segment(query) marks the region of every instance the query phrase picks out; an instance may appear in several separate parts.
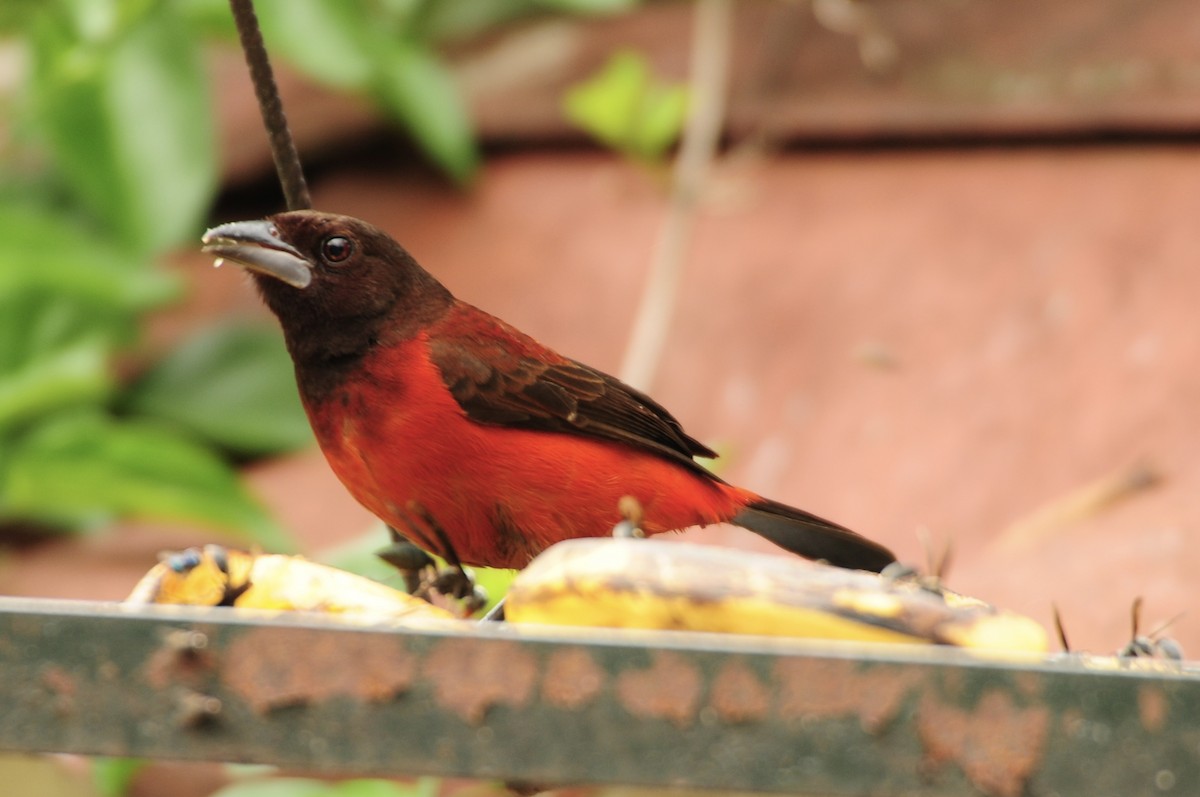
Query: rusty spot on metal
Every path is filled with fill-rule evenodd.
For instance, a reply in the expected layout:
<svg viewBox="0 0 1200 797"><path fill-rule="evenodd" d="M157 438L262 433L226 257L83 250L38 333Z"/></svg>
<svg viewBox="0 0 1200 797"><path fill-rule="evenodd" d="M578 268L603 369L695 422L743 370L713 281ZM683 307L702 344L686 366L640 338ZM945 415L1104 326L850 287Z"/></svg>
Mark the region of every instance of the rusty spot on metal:
<svg viewBox="0 0 1200 797"><path fill-rule="evenodd" d="M175 698L178 711L177 722L183 728L193 729L202 727L214 721L222 711L222 703L218 698L190 690L185 689Z"/></svg>
<svg viewBox="0 0 1200 797"><path fill-rule="evenodd" d="M1169 707L1168 703L1164 694L1157 686L1143 685L1138 690L1138 702L1139 718L1144 729L1152 733L1160 732L1166 723Z"/></svg>
<svg viewBox="0 0 1200 797"><path fill-rule="evenodd" d="M640 718L657 718L669 720L682 729L690 726L694 719L701 692L702 678L697 668L680 655L667 651L655 652L652 665L647 669L623 671L617 678L617 693L620 703L631 714Z"/></svg>
<svg viewBox="0 0 1200 797"><path fill-rule="evenodd" d="M755 673L744 661L735 659L724 665L718 673L712 684L709 704L721 720L727 723L738 723L764 720L768 714L770 702L767 688Z"/></svg>
<svg viewBox="0 0 1200 797"><path fill-rule="evenodd" d="M925 754L924 768L931 774L949 762L955 763L975 787L991 797L1019 797L1042 759L1050 718L1050 711L1044 706L1019 707L1005 691L993 690L983 694L972 710L965 710L945 703L931 693L924 693L918 707L917 729Z"/></svg>
<svg viewBox="0 0 1200 797"><path fill-rule="evenodd" d="M60 666L50 665L43 668L41 675L41 679L46 688L53 694L54 705L55 711L62 715L72 712L75 707L75 699L79 686L76 678Z"/></svg>
<svg viewBox="0 0 1200 797"><path fill-rule="evenodd" d="M146 661L145 674L148 684L157 689L163 689L173 684L182 683L195 687L205 680L214 663L212 652L207 649L207 636L203 632L184 629L176 629L165 634L162 643ZM205 640L203 645L194 644L201 639Z"/></svg>
<svg viewBox="0 0 1200 797"><path fill-rule="evenodd" d="M263 713L285 706L323 701L335 696L345 696L364 701L383 702L408 690L416 677L416 658L399 639L372 636L319 634L290 629L261 628L243 633L230 643L225 654L222 677L231 690L242 697L256 712Z"/></svg>
<svg viewBox="0 0 1200 797"><path fill-rule="evenodd" d="M63 668L57 665L50 665L43 668L42 673L42 681L47 688L59 696L74 697L78 690L78 684L75 678Z"/></svg>
<svg viewBox="0 0 1200 797"><path fill-rule="evenodd" d="M425 659L423 674L431 683L438 703L474 725L480 723L489 707L502 704L520 708L526 706L532 696L538 673L538 667L533 655L514 642L461 639L448 639L439 643Z"/></svg>
<svg viewBox="0 0 1200 797"><path fill-rule="evenodd" d="M580 647L555 651L548 659L542 683L542 696L547 703L567 710L576 710L590 703L603 688L605 681L605 673L596 663L591 654Z"/></svg>
<svg viewBox="0 0 1200 797"><path fill-rule="evenodd" d="M906 695L925 680L917 670L863 669L854 661L798 659L781 659L776 663L775 674L779 684L778 713L784 720L811 717L857 716L866 732L877 733L893 720L900 710Z"/></svg>

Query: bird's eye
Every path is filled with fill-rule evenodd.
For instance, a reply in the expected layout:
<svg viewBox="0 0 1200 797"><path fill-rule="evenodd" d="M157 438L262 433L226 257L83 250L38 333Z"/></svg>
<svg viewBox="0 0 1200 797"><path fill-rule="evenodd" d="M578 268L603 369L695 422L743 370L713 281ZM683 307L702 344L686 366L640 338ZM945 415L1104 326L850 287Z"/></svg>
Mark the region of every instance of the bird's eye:
<svg viewBox="0 0 1200 797"><path fill-rule="evenodd" d="M348 238L341 236L333 236L324 240L322 244L322 255L325 260L332 263L337 263L345 260L349 257L353 250L353 246L351 242Z"/></svg>

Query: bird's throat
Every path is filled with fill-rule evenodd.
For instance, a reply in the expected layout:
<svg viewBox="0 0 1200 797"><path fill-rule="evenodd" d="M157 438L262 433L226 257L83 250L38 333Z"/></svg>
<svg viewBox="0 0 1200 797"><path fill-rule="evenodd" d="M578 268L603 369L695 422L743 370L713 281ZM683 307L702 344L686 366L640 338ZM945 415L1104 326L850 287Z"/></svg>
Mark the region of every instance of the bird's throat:
<svg viewBox="0 0 1200 797"><path fill-rule="evenodd" d="M306 403L320 404L346 381L353 379L362 370L364 361L387 335L386 318L372 319L339 319L337 323L305 323L299 319L281 320L286 344L294 364L298 388Z"/></svg>

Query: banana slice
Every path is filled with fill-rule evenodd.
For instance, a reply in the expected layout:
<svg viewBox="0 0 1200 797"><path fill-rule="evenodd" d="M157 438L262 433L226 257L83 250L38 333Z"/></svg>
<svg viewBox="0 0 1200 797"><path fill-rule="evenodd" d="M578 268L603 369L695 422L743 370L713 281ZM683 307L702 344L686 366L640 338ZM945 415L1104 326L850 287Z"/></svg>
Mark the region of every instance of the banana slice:
<svg viewBox="0 0 1200 797"><path fill-rule="evenodd" d="M329 613L360 613L409 618L455 619L450 612L368 578L315 563L298 556L256 554L209 545L167 555L138 582L125 602L137 604L151 603L220 606L288 611L307 611Z"/></svg>
<svg viewBox="0 0 1200 797"><path fill-rule="evenodd" d="M683 543L630 539L575 539L557 544L535 559L515 580L506 596L506 618L514 623L680 630L893 643L942 644L988 650L1043 654L1048 647L1046 630L1032 619L1006 612L973 598L930 587L914 579L847 570L798 559Z"/></svg>

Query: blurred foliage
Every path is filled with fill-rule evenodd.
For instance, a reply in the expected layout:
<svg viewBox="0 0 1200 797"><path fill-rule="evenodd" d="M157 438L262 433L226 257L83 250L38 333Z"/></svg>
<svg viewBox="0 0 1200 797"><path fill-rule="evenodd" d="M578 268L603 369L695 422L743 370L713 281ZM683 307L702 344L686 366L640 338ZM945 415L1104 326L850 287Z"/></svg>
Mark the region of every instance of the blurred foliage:
<svg viewBox="0 0 1200 797"><path fill-rule="evenodd" d="M218 185L218 162L203 49L207 40L236 38L227 0L6 0L0 7L0 56L19 81L0 95L0 526L75 531L101 527L118 516L190 522L218 527L275 550L291 547L281 529L236 479L231 459L272 455L312 441L276 330L224 329L204 331L159 362L147 362L139 334L143 317L181 298L182 284L155 263L171 247L194 245ZM548 12L611 13L633 6L635 0L362 0L260 0L256 4L270 52L327 85L375 99L455 181L468 181L480 158L462 100L435 47L529 15ZM141 373L130 385L124 374Z"/></svg>
<svg viewBox="0 0 1200 797"><path fill-rule="evenodd" d="M679 138L686 119L688 94L685 86L667 84L655 79L647 62L641 55L631 51L619 51L593 76L571 88L564 99L564 110L569 120L607 146L631 159L648 163L661 163L667 151Z"/></svg>
<svg viewBox="0 0 1200 797"><path fill-rule="evenodd" d="M100 757L92 759L90 766L92 784L101 797L124 797L128 792L137 774L146 766L147 762L141 759Z"/></svg>
<svg viewBox="0 0 1200 797"><path fill-rule="evenodd" d="M28 97L41 139L67 188L132 254L145 255L178 242L194 231L205 212L216 184L216 149L199 44L189 32L187 20L166 3L105 0L59 0L31 14L27 31L30 50Z"/></svg>
<svg viewBox="0 0 1200 797"><path fill-rule="evenodd" d="M149 407L134 407L117 364L133 362L143 316L181 297L181 282L153 266L156 255L197 235L216 187L216 151L199 42L191 35L187 19L170 3L141 0L60 0L7 6L0 24L25 57L24 83L6 103L7 138L0 162L0 439L0 524L50 530L99 528L118 516L206 524L273 548L291 547L283 531L241 484L224 454L228 440L160 410L162 405L197 395L217 371L229 380L238 373L221 365L175 378L173 397L153 393ZM250 386L222 408L233 417L250 412L263 393ZM274 349L254 369L287 361ZM297 435L273 451L305 443ZM292 412L292 422L303 432L303 413Z"/></svg>
<svg viewBox="0 0 1200 797"><path fill-rule="evenodd" d="M420 778L409 784L379 779L358 779L335 782L304 778L276 778L248 780L230 785L216 792L212 797L437 797L441 780L432 778Z"/></svg>
<svg viewBox="0 0 1200 797"><path fill-rule="evenodd" d="M226 325L199 332L159 362L129 388L121 409L170 421L242 457L260 456L305 447L312 439L294 383L293 370L280 334L274 329Z"/></svg>
<svg viewBox="0 0 1200 797"><path fill-rule="evenodd" d="M317 80L339 89L370 97L388 114L405 127L428 156L460 184L469 181L477 171L479 156L467 111L449 70L438 56L435 45L479 34L498 25L547 11L587 14L611 13L631 8L637 0L509 0L486 2L475 0L374 0L370 2L346 2L342 0L258 0L256 6L267 48ZM223 6L226 0L208 0Z"/></svg>

